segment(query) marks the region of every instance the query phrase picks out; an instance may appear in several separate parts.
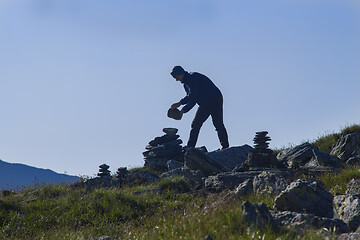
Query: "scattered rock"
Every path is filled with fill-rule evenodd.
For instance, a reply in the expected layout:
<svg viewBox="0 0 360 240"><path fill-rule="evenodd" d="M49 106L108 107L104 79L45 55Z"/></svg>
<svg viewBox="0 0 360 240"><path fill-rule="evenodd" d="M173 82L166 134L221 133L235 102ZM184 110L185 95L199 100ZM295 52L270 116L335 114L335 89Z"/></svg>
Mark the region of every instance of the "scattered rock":
<svg viewBox="0 0 360 240"><path fill-rule="evenodd" d="M157 176L153 174L147 172L136 170L132 171L131 171L126 175L125 180L126 183L131 185L136 184L149 183L158 181L160 178Z"/></svg>
<svg viewBox="0 0 360 240"><path fill-rule="evenodd" d="M247 201L245 201L242 205L242 210L244 218L244 220L254 226L260 230L269 227L276 231L278 230L278 227L267 207L264 203L255 203L253 204Z"/></svg>
<svg viewBox="0 0 360 240"><path fill-rule="evenodd" d="M278 210L285 211L289 211L303 213L312 213L318 216L331 218L333 215L332 203L333 197L331 194L324 189L321 183L315 180L298 180L291 183L280 195L276 197L275 202L274 208Z"/></svg>
<svg viewBox="0 0 360 240"><path fill-rule="evenodd" d="M335 217L341 219L347 224L348 224L350 231L355 231L360 225L360 200L358 195L337 195L339 196L335 196L333 201L334 203L334 209Z"/></svg>
<svg viewBox="0 0 360 240"><path fill-rule="evenodd" d="M348 188L346 192L345 193L345 194L350 195L360 195L360 179L352 179L348 184Z"/></svg>
<svg viewBox="0 0 360 240"><path fill-rule="evenodd" d="M335 145L332 150L330 154L336 156L345 162L346 161L350 158L353 157L360 157L360 130L358 130L351 133L348 133L342 134L340 138Z"/></svg>
<svg viewBox="0 0 360 240"><path fill-rule="evenodd" d="M301 166L306 166L313 167L317 166L340 167L340 160L336 157L320 151L317 147L307 142L293 148L287 149L281 152L277 156L278 160L286 164L291 168L297 168Z"/></svg>
<svg viewBox="0 0 360 240"><path fill-rule="evenodd" d="M257 194L262 194L273 195L281 193L289 185L289 181L287 179L290 177L284 176L287 174L278 172L277 173L268 171L265 171L254 177L253 184L254 193Z"/></svg>
<svg viewBox="0 0 360 240"><path fill-rule="evenodd" d="M193 170L199 170L203 172L206 176L213 175L218 174L218 173L230 171L230 169L210 157L206 154L199 150L195 148L187 150L184 157L185 165L186 167Z"/></svg>
<svg viewBox="0 0 360 240"><path fill-rule="evenodd" d="M341 220L315 216L314 214L302 213L293 212L287 211L270 211L275 221L278 225L288 227L296 231L300 230L306 230L310 228L320 229L325 228L332 232L339 234L349 232L347 225Z"/></svg>
<svg viewBox="0 0 360 240"><path fill-rule="evenodd" d="M225 166L231 170L235 168L238 165L244 163L247 158L249 151L253 149L251 146L247 145L242 145L244 146L237 146L211 152L207 153L208 156Z"/></svg>
<svg viewBox="0 0 360 240"><path fill-rule="evenodd" d="M162 178L170 178L176 176L182 176L186 178L194 187L195 189L202 188L204 184L203 183L202 179L204 176L204 174L199 170L191 170L187 168L183 167L182 168L178 168L162 174L161 177Z"/></svg>
<svg viewBox="0 0 360 240"><path fill-rule="evenodd" d="M236 188L240 183L242 183L248 179L252 180L255 176L259 174L261 172L239 172L233 173L229 172L225 172L216 175L207 177L205 180L205 187L210 190L213 191L218 192L222 191L226 189L228 190L232 190Z"/></svg>
<svg viewBox="0 0 360 240"><path fill-rule="evenodd" d="M234 192L235 196L240 196L247 195L253 193L253 179L246 179L246 180L237 186Z"/></svg>

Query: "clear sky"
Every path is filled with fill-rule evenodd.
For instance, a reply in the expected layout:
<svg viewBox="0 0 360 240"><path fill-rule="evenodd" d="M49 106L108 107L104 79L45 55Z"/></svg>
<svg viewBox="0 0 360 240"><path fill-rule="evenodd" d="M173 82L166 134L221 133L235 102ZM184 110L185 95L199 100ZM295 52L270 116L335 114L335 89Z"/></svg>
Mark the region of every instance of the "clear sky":
<svg viewBox="0 0 360 240"><path fill-rule="evenodd" d="M167 119L166 113L171 104L186 96L181 83L175 81L169 74L174 65L182 65L186 70L204 73L220 88L224 96L224 121L229 134L230 146L251 145L256 131L267 130L272 139L270 147L276 148L313 139L329 131L337 131L346 124L360 123L360 3L355 0L322 1L308 0L184 0L180 1L150 0L0 0L0 157L3 161L20 163L75 175L95 175L101 163L107 163L113 171L122 166L133 167L143 166L142 153L148 142L157 136L161 136L163 127L177 127L182 140L186 143L196 108L185 115L181 121ZM199 135L198 146L205 145L210 151L221 148L210 118L204 125Z"/></svg>

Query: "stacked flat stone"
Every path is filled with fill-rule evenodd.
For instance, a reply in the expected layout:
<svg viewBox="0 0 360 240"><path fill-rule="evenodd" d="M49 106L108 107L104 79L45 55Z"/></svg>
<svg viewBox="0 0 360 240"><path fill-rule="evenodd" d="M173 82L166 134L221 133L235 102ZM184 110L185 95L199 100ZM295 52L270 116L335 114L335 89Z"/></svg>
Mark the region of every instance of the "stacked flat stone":
<svg viewBox="0 0 360 240"><path fill-rule="evenodd" d="M116 173L116 178L120 180L124 179L125 175L129 172L128 171L126 167L122 167L118 168L118 169Z"/></svg>
<svg viewBox="0 0 360 240"><path fill-rule="evenodd" d="M105 164L103 164L99 166L99 174L98 172L97 176L102 177L110 177L110 171L108 170L109 168L109 166Z"/></svg>
<svg viewBox="0 0 360 240"><path fill-rule="evenodd" d="M261 153L270 153L274 152L270 149L269 150L269 145L268 141L271 141L271 139L268 135L267 137L268 132L266 131L262 131L260 132L256 132L255 138L253 139L254 143L254 151Z"/></svg>
<svg viewBox="0 0 360 240"><path fill-rule="evenodd" d="M144 166L149 166L166 167L167 161L172 160L183 161L182 145L182 141L176 133L179 131L175 128L164 128L163 131L166 134L156 138L149 142L149 144L145 147L147 151L143 152L145 162Z"/></svg>
<svg viewBox="0 0 360 240"><path fill-rule="evenodd" d="M267 137L268 132L266 131L262 131L260 132L256 132L255 138L253 139L254 141L254 149L249 151L248 157L244 164L241 168L245 169L254 168L282 168L283 166L276 158L276 157L273 152L269 147L269 142L271 139L268 135Z"/></svg>

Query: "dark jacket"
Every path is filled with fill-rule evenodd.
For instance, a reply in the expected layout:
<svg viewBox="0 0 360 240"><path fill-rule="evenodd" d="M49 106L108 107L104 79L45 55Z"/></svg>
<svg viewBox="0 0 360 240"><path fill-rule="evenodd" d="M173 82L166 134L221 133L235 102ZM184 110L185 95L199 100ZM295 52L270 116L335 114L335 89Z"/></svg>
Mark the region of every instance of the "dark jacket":
<svg viewBox="0 0 360 240"><path fill-rule="evenodd" d="M185 113L189 111L194 107L196 103L200 106L205 106L221 100L222 96L221 92L209 78L202 74L196 72L190 73L186 72L183 79L184 88L187 94L187 96L180 100L181 104L185 105L182 109Z"/></svg>

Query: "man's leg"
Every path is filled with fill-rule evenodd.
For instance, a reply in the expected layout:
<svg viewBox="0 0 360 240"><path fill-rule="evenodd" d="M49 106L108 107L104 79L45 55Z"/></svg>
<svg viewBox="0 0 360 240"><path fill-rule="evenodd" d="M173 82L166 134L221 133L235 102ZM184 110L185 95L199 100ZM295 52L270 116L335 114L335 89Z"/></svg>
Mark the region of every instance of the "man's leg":
<svg viewBox="0 0 360 240"><path fill-rule="evenodd" d="M214 105L212 110L211 113L213 124L217 132L220 143L224 149L229 147L228 137L226 129L223 122L223 102L221 98L221 101L220 101L215 104Z"/></svg>
<svg viewBox="0 0 360 240"><path fill-rule="evenodd" d="M195 148L196 144L200 130L203 124L207 119L210 115L210 113L209 108L199 106L192 123L191 128L189 139L187 145L189 147Z"/></svg>

